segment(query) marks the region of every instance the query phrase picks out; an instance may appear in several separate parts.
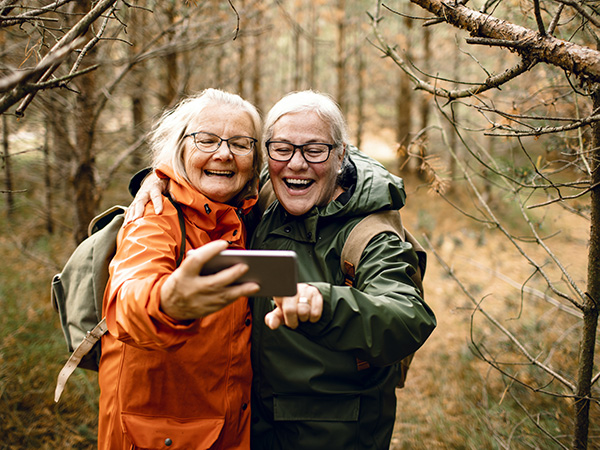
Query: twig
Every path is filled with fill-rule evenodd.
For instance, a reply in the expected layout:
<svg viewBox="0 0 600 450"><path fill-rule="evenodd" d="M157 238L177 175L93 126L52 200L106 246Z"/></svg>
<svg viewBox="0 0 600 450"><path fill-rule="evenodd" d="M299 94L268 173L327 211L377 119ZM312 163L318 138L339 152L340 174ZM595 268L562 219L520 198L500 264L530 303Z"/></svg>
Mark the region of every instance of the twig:
<svg viewBox="0 0 600 450"><path fill-rule="evenodd" d="M236 16L236 25L235 34L233 38L233 40L236 40L236 37L237 39L240 28L240 17L238 12L233 4L231 0L228 0L228 2L230 6L234 12Z"/></svg>
<svg viewBox="0 0 600 450"><path fill-rule="evenodd" d="M567 450L570 448L563 444L547 430L539 424L539 422L530 414L522 403L509 391L509 394L513 400L521 409L527 416L532 423L543 433L548 437L555 443L564 449Z"/></svg>
<svg viewBox="0 0 600 450"><path fill-rule="evenodd" d="M563 304L539 290L528 286L523 285L515 281L503 274L499 272L484 266L473 260L462 256L461 259L474 266L491 274L495 277L520 290L542 299L551 304L560 310L580 319L584 317L580 310L568 306Z"/></svg>
<svg viewBox="0 0 600 450"><path fill-rule="evenodd" d="M545 206L565 200L571 200L579 198L596 189L600 184L600 183L597 183L587 188L583 191L577 194L570 196L561 196L558 198L551 199L545 202L534 204L536 205L530 205L526 208L532 209Z"/></svg>
<svg viewBox="0 0 600 450"><path fill-rule="evenodd" d="M481 306L475 299L449 266L445 262L440 256L426 235L423 235L423 238L439 263L449 276L454 280L475 306L475 310L480 312L512 342L529 361L533 365L543 370L570 389L571 391L575 391L575 386L568 380L556 372L548 366L542 363L530 354L527 350L515 337L512 333L503 326L485 310ZM519 379L514 379L520 383Z"/></svg>
<svg viewBox="0 0 600 450"><path fill-rule="evenodd" d="M547 36L545 28L541 15L539 0L533 0L534 12L535 17L538 28L538 30L541 36Z"/></svg>

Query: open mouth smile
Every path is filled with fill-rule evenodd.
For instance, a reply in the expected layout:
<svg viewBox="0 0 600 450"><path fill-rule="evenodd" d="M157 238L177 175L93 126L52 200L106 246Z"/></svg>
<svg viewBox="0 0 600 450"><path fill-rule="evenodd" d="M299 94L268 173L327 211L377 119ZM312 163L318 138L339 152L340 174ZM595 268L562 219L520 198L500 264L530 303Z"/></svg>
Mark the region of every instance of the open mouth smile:
<svg viewBox="0 0 600 450"><path fill-rule="evenodd" d="M233 171L223 170L204 170L204 173L208 176L223 176L229 178L233 177L234 176L234 172Z"/></svg>
<svg viewBox="0 0 600 450"><path fill-rule="evenodd" d="M287 187L294 190L300 190L305 189L312 185L314 182L314 180L307 179L285 178L283 180Z"/></svg>

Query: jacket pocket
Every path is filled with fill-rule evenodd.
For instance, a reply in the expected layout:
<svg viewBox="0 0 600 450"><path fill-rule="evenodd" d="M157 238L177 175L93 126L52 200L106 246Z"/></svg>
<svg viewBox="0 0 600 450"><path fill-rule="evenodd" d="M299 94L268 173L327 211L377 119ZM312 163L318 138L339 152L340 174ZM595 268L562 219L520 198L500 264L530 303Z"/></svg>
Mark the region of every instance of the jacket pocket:
<svg viewBox="0 0 600 450"><path fill-rule="evenodd" d="M281 394L274 394L274 417L275 421L311 421L334 422L354 422L358 421L360 406L360 394L335 395L313 396L305 396Z"/></svg>
<svg viewBox="0 0 600 450"><path fill-rule="evenodd" d="M124 432L136 448L145 449L167 449L171 450L180 449L191 449L200 450L210 448L218 438L224 425L224 418L188 419L180 419L161 417L146 416L127 413L123 413L121 417Z"/></svg>

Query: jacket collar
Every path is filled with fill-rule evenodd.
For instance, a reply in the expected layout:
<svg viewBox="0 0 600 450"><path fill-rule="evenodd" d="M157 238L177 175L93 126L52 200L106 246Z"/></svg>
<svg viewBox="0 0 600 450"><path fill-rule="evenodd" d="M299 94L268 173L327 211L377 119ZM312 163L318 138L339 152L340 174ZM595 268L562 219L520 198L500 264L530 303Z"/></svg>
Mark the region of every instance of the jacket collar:
<svg viewBox="0 0 600 450"><path fill-rule="evenodd" d="M258 197L255 195L246 199L237 207L222 203L213 201L198 191L186 180L176 175L172 168L166 165L161 165L156 171L157 177L170 180L169 190L171 195L176 201L199 211L204 211L208 214L211 211L223 211L229 209L237 210L239 215L247 215L256 202Z"/></svg>

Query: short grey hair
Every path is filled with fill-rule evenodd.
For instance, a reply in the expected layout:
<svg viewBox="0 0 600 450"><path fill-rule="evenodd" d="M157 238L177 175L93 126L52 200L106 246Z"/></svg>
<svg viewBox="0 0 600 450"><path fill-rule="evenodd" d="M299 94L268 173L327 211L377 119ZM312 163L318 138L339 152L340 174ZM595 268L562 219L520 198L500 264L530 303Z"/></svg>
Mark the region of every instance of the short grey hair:
<svg viewBox="0 0 600 450"><path fill-rule="evenodd" d="M256 107L238 95L215 89L209 88L198 94L184 99L171 109L163 113L149 134L148 142L152 156L152 167L155 169L164 164L172 168L175 174L190 182L183 163L184 138L189 132L198 131L187 129L204 109L220 105L226 105L238 108L250 115L254 130L254 136L258 141L255 147L253 165L254 169L253 177L248 186L243 191L245 197L257 182L262 164L261 140L260 135L262 127L262 121Z"/></svg>
<svg viewBox="0 0 600 450"><path fill-rule="evenodd" d="M277 102L271 109L267 115L265 122L263 136L263 141L266 142L272 138L274 125L283 115L310 111L316 112L319 117L330 125L330 131L331 137L336 147L342 148L344 144L348 144L349 139L346 121L341 110L338 105L329 95L310 90L289 93Z"/></svg>

